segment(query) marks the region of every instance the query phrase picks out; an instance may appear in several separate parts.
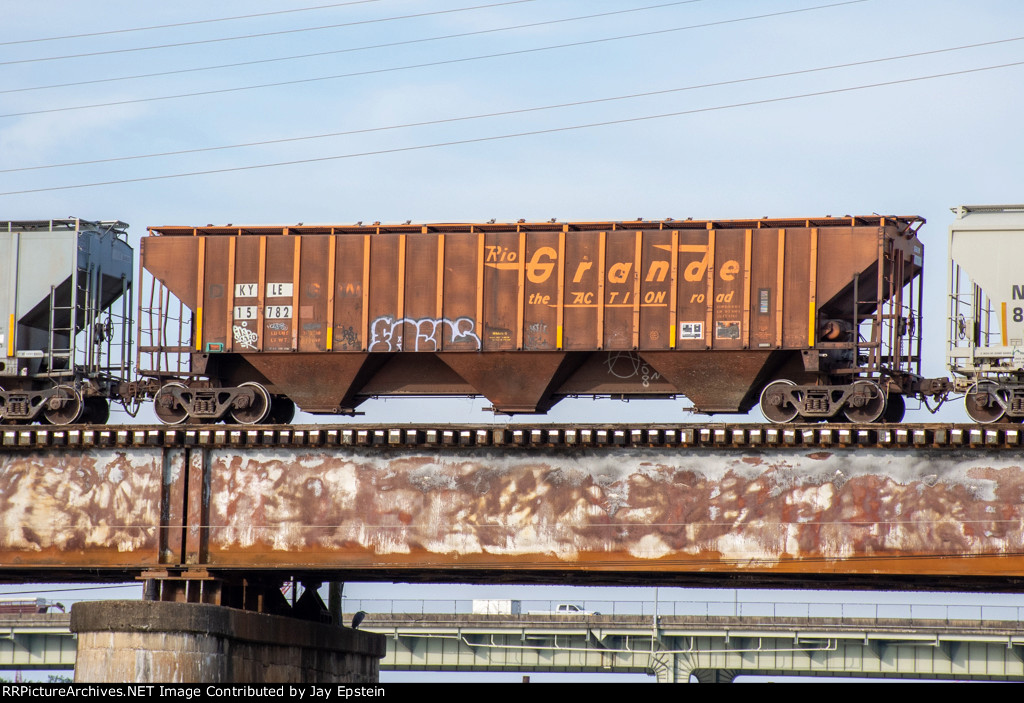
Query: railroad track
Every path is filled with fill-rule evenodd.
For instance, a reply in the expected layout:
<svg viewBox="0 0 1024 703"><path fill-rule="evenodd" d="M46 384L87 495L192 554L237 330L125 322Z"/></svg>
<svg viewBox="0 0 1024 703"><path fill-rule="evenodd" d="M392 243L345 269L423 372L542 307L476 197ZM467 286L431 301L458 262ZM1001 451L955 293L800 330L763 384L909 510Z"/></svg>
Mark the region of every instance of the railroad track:
<svg viewBox="0 0 1024 703"><path fill-rule="evenodd" d="M815 448L869 447L933 449L1020 449L1024 430L1020 425L901 424L897 426L819 424L780 426L736 423L707 425L509 425L499 426L433 425L263 425L256 427L201 425L182 427L152 426L78 426L57 428L45 426L6 427L0 430L0 448L7 450L66 447L70 449L124 448L148 446L181 447L334 447L426 448L433 447L499 447L503 449L558 448L617 448L644 447L725 449L730 448Z"/></svg>

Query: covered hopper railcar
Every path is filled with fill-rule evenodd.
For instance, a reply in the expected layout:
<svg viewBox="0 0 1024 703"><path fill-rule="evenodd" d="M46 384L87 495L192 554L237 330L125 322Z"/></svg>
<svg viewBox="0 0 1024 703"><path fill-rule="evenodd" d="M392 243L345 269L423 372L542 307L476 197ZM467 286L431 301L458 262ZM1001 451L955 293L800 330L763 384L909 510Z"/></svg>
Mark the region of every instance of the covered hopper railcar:
<svg viewBox="0 0 1024 703"><path fill-rule="evenodd" d="M151 227L142 242L141 265L153 278L138 309L138 363L159 417L167 423L226 420L248 424L289 420L295 405L310 413L347 414L369 397L482 395L501 413L538 413L567 396L662 397L685 395L700 413L743 413L757 405L775 422L836 418L859 422L902 419L905 397L939 393L941 383L920 377L922 246L916 234L921 217L861 217L711 221L651 221L388 225Z"/></svg>
<svg viewBox="0 0 1024 703"><path fill-rule="evenodd" d="M1024 230L1024 205L966 205L953 209L957 219L949 227L949 252L950 262L949 297L950 309L948 335L947 366L953 375L953 389L965 393L965 408L969 417L976 422L986 424L1002 421L1021 422L1024 418L1024 275L1020 269L1024 249L1020 235Z"/></svg>
<svg viewBox="0 0 1024 703"><path fill-rule="evenodd" d="M133 252L127 241L127 224L117 221L91 222L73 217L59 220L0 221L0 419L4 423L46 422L55 424L104 423L108 419L110 399L132 403L121 395L130 374Z"/></svg>

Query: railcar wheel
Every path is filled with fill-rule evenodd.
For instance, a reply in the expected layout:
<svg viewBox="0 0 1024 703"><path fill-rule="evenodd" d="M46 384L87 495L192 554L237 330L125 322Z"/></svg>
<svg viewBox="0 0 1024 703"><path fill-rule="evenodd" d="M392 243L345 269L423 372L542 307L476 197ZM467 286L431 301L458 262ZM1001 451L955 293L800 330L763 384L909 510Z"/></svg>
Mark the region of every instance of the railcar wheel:
<svg viewBox="0 0 1024 703"><path fill-rule="evenodd" d="M275 424L287 424L291 422L295 414L295 405L292 400L284 396L273 396L271 406L270 417L270 421Z"/></svg>
<svg viewBox="0 0 1024 703"><path fill-rule="evenodd" d="M884 421L888 423L899 423L903 421L906 410L906 403L903 395L896 393L890 393L886 402L886 406L883 416Z"/></svg>
<svg viewBox="0 0 1024 703"><path fill-rule="evenodd" d="M186 421L188 417L187 411L174 395L174 389L187 389L184 384L177 382L171 382L166 384L158 390L154 397L153 407L158 419L165 424L172 425L177 425Z"/></svg>
<svg viewBox="0 0 1024 703"><path fill-rule="evenodd" d="M103 398L97 397L90 397L85 399L85 407L82 418L82 423L95 424L106 424L109 418L109 413L110 409L108 401Z"/></svg>
<svg viewBox="0 0 1024 703"><path fill-rule="evenodd" d="M1005 410L1005 403L997 384L991 381L979 381L968 390L965 399L965 408L969 417L974 421L981 424L989 424L997 422L1003 417Z"/></svg>
<svg viewBox="0 0 1024 703"><path fill-rule="evenodd" d="M760 405L763 415L772 423L787 423L793 421L798 416L798 409L789 399L787 391L797 384L788 380L778 380L770 384L761 392Z"/></svg>
<svg viewBox="0 0 1024 703"><path fill-rule="evenodd" d="M253 393L253 398L250 402L245 396L240 396L235 399L235 404L230 411L230 415L238 424L253 425L264 422L271 414L272 399L268 391L259 383L247 382L239 385L240 389L250 389Z"/></svg>
<svg viewBox="0 0 1024 703"><path fill-rule="evenodd" d="M853 384L854 393L848 398L843 410L844 415L851 423L871 423L880 419L884 414L886 407L886 395L876 383L871 381L858 381Z"/></svg>
<svg viewBox="0 0 1024 703"><path fill-rule="evenodd" d="M85 406L81 395L73 386L61 385L56 388L55 393L46 402L43 414L46 420L53 425L67 425L75 423L82 418Z"/></svg>

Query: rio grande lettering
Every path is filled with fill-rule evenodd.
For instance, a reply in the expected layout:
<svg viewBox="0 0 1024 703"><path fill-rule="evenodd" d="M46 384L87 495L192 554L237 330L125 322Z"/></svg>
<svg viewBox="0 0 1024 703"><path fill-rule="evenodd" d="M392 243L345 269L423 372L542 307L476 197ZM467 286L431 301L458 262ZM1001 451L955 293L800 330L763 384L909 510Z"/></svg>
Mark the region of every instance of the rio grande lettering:
<svg viewBox="0 0 1024 703"><path fill-rule="evenodd" d="M605 282L609 289L606 294L606 305L632 305L635 293L632 287L639 275L644 283L665 283L669 278L671 263L667 259L644 262L642 271L637 271L633 261L611 261L606 263ZM701 257L680 263L678 280L679 284L707 282L711 265L707 245L680 245L677 250L678 255L697 254ZM550 246L537 247L524 266L526 277L531 284L542 284L550 280L558 265L558 251ZM588 288L594 284L595 262L587 259L576 262L569 262L565 277L570 286L582 284ZM517 260L516 252L504 247L485 247L487 265L499 268L517 268L521 265ZM734 282L742 269L737 259L726 259L714 267L710 274L727 283ZM566 291L565 302L570 305L581 306L595 305L597 294L594 290L570 288ZM648 290L639 292L643 305L667 305L668 290ZM551 306L557 303L556 295L535 292L528 295L527 304ZM707 292L695 291L684 297L692 303L703 303ZM731 291L715 295L716 302L730 303L735 294ZM615 286L630 285L630 290L613 290ZM669 246L657 245L654 248L671 250Z"/></svg>
<svg viewBox="0 0 1024 703"><path fill-rule="evenodd" d="M527 278L533 283L544 283L550 278L557 262L557 252L551 247L539 247L526 265ZM683 269L683 279L692 282L698 282L705 279L709 263L705 247L700 247L705 253L703 258L688 263ZM613 262L607 267L607 280L612 283L626 283L634 262ZM665 280L670 269L670 261L653 261L648 265L644 281L649 282L661 282ZM718 267L718 276L725 281L733 281L740 272L740 262L729 258ZM487 253L487 262L494 260L515 262L515 252L500 252L501 247L487 247L496 251ZM585 260L578 263L571 279L573 283L581 282L584 275L594 266L594 262ZM680 253L686 253L686 249L680 247ZM501 256L506 256L511 258L497 259Z"/></svg>

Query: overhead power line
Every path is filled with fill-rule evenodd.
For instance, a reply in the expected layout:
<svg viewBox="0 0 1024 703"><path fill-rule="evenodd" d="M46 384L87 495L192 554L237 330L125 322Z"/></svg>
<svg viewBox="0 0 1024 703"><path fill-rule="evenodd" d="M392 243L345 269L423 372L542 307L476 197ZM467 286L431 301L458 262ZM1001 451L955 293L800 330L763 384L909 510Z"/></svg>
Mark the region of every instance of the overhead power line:
<svg viewBox="0 0 1024 703"><path fill-rule="evenodd" d="M336 155L224 168L84 183L0 192L0 196L5 196L152 181L262 169L415 151L567 132L598 127L610 126L647 121L797 100L963 75L1024 65L1024 61L1009 63L915 77L750 101L650 115L480 137Z"/></svg>
<svg viewBox="0 0 1024 703"><path fill-rule="evenodd" d="M692 85L687 86L539 106L521 108L478 114L310 135L280 138L241 143L144 154L105 158L45 165L0 169L0 173L9 173L164 157L287 143L443 124L595 104L653 96L809 74L953 52L1014 42L1024 41L1024 36L1011 38L845 63Z"/></svg>
<svg viewBox="0 0 1024 703"><path fill-rule="evenodd" d="M392 72L528 54L546 51L661 35L677 32L758 20L809 12L866 2L871 0L845 0L840 2L797 9L677 27L532 48L401 66L369 70L309 78L168 95L75 106L67 106L0 114L0 118L12 117L106 107L220 94L311 83Z"/></svg>
<svg viewBox="0 0 1024 703"><path fill-rule="evenodd" d="M125 76L95 79L39 86L35 86L0 90L0 94L23 92L139 79L143 79L197 72L311 58L407 45L531 28L638 12L698 2L703 0L677 0L672 2L593 14L488 29L478 30L421 38L295 55L230 63Z"/></svg>
<svg viewBox="0 0 1024 703"><path fill-rule="evenodd" d="M311 11L378 2L383 0L350 0L344 2L242 15L188 21L141 27L116 29L85 33L15 40L0 42L0 46L34 43L120 34L160 29L165 29L263 17Z"/></svg>
<svg viewBox="0 0 1024 703"><path fill-rule="evenodd" d="M0 592L0 596L32 596L38 593L71 592L123 588L140 587L143 585L135 581L134 583L92 585L57 587L44 587L37 585L26 591L8 591Z"/></svg>
<svg viewBox="0 0 1024 703"><path fill-rule="evenodd" d="M206 44L317 31L433 16L533 2L538 0L504 0L494 3L396 16L310 27L233 36L130 48L115 49L93 52L46 57L13 60L0 62L0 66L109 55Z"/></svg>

